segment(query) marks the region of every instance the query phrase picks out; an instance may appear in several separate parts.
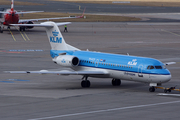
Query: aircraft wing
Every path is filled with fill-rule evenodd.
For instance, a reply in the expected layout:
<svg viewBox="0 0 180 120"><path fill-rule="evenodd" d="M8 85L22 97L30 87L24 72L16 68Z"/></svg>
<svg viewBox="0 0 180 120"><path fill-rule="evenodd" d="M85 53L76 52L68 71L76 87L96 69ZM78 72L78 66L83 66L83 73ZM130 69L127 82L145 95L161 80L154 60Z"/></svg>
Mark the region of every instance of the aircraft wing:
<svg viewBox="0 0 180 120"><path fill-rule="evenodd" d="M9 14L9 12L4 11L0 11L0 13L5 14Z"/></svg>
<svg viewBox="0 0 180 120"><path fill-rule="evenodd" d="M45 24L41 23L43 24L11 24L9 25L16 26L26 26L39 27L53 27L53 25L49 25ZM60 23L56 23L57 27L58 26L64 25L71 24L71 22L62 22Z"/></svg>
<svg viewBox="0 0 180 120"><path fill-rule="evenodd" d="M53 74L68 75L108 75L108 73L103 71L71 71L67 70L57 71L41 70L39 71L5 71L5 73L26 73L31 74L29 73L43 74Z"/></svg>
<svg viewBox="0 0 180 120"><path fill-rule="evenodd" d="M47 18L33 19L23 19L19 20L19 24L20 23L31 21L36 21L34 22L40 21L44 21L42 20L47 21L52 20L63 19L67 19L78 18L82 18L79 16L76 16L72 17L63 17L51 18Z"/></svg>
<svg viewBox="0 0 180 120"><path fill-rule="evenodd" d="M20 23L31 21L37 21L35 22L40 21L44 21L42 20L46 21L53 20L62 19L66 19L79 18L83 18L84 14L86 8L85 8L82 15L80 16L76 16L62 17L50 18L46 18L32 19L23 19L19 20L19 24ZM29 11L32 12L34 11ZM35 10L34 12L36 12ZM41 12L41 11L40 10L40 12ZM19 13L20 13L20 12L19 11Z"/></svg>
<svg viewBox="0 0 180 120"><path fill-rule="evenodd" d="M20 14L33 13L43 12L45 11L28 11L26 12L22 11L20 12L16 12L16 14Z"/></svg>
<svg viewBox="0 0 180 120"><path fill-rule="evenodd" d="M32 13L43 12L45 11L28 11L26 12L17 12L14 14L21 14ZM0 11L0 13L7 14L12 14L10 12L4 11Z"/></svg>

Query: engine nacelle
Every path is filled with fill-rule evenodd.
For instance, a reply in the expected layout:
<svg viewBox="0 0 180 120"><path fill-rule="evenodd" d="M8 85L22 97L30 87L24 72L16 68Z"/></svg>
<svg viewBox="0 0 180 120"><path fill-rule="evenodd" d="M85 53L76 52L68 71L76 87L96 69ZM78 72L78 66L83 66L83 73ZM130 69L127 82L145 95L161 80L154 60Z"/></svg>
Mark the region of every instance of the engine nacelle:
<svg viewBox="0 0 180 120"><path fill-rule="evenodd" d="M27 29L31 29L35 27L33 26L26 26ZM31 21L29 21L25 24L35 24Z"/></svg>
<svg viewBox="0 0 180 120"><path fill-rule="evenodd" d="M75 67L79 65L79 59L77 57L69 55L61 55L53 59L54 62L62 66L71 67Z"/></svg>

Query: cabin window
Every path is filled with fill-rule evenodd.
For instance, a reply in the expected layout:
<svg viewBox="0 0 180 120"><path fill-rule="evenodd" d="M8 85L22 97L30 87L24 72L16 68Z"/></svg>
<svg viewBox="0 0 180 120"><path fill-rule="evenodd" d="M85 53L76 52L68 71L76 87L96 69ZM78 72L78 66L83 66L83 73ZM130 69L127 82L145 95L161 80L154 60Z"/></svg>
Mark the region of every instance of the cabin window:
<svg viewBox="0 0 180 120"><path fill-rule="evenodd" d="M162 69L162 66L155 66L156 69Z"/></svg>
<svg viewBox="0 0 180 120"><path fill-rule="evenodd" d="M150 65L146 68L149 69L154 69L154 66Z"/></svg>

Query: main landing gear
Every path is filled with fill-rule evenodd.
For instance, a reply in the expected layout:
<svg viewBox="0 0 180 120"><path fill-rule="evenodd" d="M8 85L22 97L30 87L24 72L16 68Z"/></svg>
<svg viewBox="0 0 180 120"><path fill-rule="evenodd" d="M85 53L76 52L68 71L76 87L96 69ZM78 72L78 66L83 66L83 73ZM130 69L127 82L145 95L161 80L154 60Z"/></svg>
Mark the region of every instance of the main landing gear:
<svg viewBox="0 0 180 120"><path fill-rule="evenodd" d="M112 85L115 86L120 86L121 84L121 80L119 79L112 79Z"/></svg>
<svg viewBox="0 0 180 120"><path fill-rule="evenodd" d="M90 84L90 81L86 79L88 78L88 76L83 76L83 78L82 79L83 81L81 82L81 85L83 88L89 88L91 84ZM84 80L83 79L84 79Z"/></svg>
<svg viewBox="0 0 180 120"><path fill-rule="evenodd" d="M19 31L25 31L25 27L19 27Z"/></svg>
<svg viewBox="0 0 180 120"><path fill-rule="evenodd" d="M83 76L82 80L81 85L83 88L89 88L91 84L89 80L87 80L88 76L84 75L86 76ZM121 84L121 80L119 79L112 79L112 85L115 86L120 86ZM84 80L83 81L83 79L84 79Z"/></svg>

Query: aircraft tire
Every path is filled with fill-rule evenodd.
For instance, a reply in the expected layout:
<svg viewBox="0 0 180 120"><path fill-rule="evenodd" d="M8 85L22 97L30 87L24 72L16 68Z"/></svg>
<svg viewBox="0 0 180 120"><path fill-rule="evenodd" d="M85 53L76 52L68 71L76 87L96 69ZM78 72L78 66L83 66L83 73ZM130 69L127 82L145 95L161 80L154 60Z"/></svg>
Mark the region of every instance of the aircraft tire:
<svg viewBox="0 0 180 120"><path fill-rule="evenodd" d="M121 84L121 80L119 79L112 79L112 85L115 86L120 86Z"/></svg>
<svg viewBox="0 0 180 120"><path fill-rule="evenodd" d="M22 27L19 27L19 31L22 31Z"/></svg>
<svg viewBox="0 0 180 120"><path fill-rule="evenodd" d="M22 31L25 31L25 27L22 27Z"/></svg>
<svg viewBox="0 0 180 120"><path fill-rule="evenodd" d="M149 92L155 92L155 86L154 88L153 86L149 88Z"/></svg>
<svg viewBox="0 0 180 120"><path fill-rule="evenodd" d="M90 81L88 80L84 80L81 82L81 86L84 88L86 88L90 87Z"/></svg>
<svg viewBox="0 0 180 120"><path fill-rule="evenodd" d="M164 89L164 93L167 93L167 89Z"/></svg>
<svg viewBox="0 0 180 120"><path fill-rule="evenodd" d="M2 27L0 25L0 33L3 33Z"/></svg>

